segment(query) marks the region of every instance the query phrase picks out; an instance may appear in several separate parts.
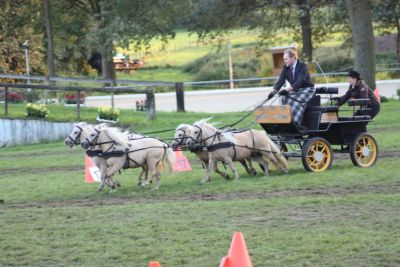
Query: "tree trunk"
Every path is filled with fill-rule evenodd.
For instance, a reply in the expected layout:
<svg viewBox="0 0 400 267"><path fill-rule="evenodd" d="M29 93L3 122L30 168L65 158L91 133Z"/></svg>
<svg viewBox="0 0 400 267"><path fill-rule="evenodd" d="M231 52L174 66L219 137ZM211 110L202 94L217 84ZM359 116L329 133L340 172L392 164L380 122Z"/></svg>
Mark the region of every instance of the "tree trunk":
<svg viewBox="0 0 400 267"><path fill-rule="evenodd" d="M397 60L399 64L400 62L400 23L398 20L397 27L397 38L396 48Z"/></svg>
<svg viewBox="0 0 400 267"><path fill-rule="evenodd" d="M308 61L311 62L313 57L312 34L311 18L310 13L310 7L308 3L308 0L297 0L296 3L297 6L299 11L299 17L302 33L302 46L303 44L302 52L302 56L304 60L304 61Z"/></svg>
<svg viewBox="0 0 400 267"><path fill-rule="evenodd" d="M359 72L365 81L372 89L376 89L375 78L375 58L374 37L373 35L371 5L370 0L346 0L346 3L351 25L352 30L353 48L355 55L354 69Z"/></svg>
<svg viewBox="0 0 400 267"><path fill-rule="evenodd" d="M54 61L53 38L52 33L52 29L50 5L49 0L43 0L44 9L45 17L46 32L47 42L47 60L48 72L48 76L54 76L55 74Z"/></svg>
<svg viewBox="0 0 400 267"><path fill-rule="evenodd" d="M115 71L113 61L113 49L112 45L103 43L103 45L101 49L102 61L102 70L103 78L105 79L109 79L113 80L113 84L116 77L115 75Z"/></svg>
<svg viewBox="0 0 400 267"><path fill-rule="evenodd" d="M102 32L101 45L102 45L101 49L102 61L102 70L103 78L105 79L109 79L113 80L113 85L115 82L115 78L116 78L114 66L113 61L113 51L114 53L113 45L113 41L106 35L102 29L106 27L107 25L107 21L106 10L104 10L104 6L100 4L100 32Z"/></svg>

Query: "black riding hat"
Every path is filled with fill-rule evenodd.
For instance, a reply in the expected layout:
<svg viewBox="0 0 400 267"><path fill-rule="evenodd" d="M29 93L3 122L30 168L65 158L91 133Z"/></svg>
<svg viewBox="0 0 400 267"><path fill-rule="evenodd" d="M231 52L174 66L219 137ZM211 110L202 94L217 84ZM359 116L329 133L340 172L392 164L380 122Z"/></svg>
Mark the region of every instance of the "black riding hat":
<svg viewBox="0 0 400 267"><path fill-rule="evenodd" d="M360 79L360 75L357 71L353 70L350 70L348 73L348 77L357 78L355 79Z"/></svg>

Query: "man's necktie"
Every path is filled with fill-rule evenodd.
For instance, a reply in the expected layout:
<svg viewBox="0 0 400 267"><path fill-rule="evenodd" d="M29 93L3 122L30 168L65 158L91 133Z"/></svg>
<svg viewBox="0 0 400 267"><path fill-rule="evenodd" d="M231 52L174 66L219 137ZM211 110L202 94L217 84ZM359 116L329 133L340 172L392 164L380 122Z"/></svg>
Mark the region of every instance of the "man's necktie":
<svg viewBox="0 0 400 267"><path fill-rule="evenodd" d="M291 68L293 80L295 80L295 70L294 66L291 66Z"/></svg>

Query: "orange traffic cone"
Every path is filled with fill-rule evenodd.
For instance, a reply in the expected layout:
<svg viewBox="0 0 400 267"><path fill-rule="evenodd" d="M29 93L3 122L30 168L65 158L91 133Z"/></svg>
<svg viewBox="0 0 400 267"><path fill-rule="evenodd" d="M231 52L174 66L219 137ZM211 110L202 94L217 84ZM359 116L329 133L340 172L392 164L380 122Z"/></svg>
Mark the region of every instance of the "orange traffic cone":
<svg viewBox="0 0 400 267"><path fill-rule="evenodd" d="M91 158L87 156L86 155L85 162L85 182L90 183L96 182L100 182L101 178L100 170L93 164Z"/></svg>
<svg viewBox="0 0 400 267"><path fill-rule="evenodd" d="M148 265L148 267L161 267L160 263L157 261L151 261Z"/></svg>
<svg viewBox="0 0 400 267"><path fill-rule="evenodd" d="M176 150L178 151L174 151L175 157L175 161L173 166L173 170L178 172L191 171L192 169L191 165L187 158L186 158L181 150Z"/></svg>
<svg viewBox="0 0 400 267"><path fill-rule="evenodd" d="M244 238L241 232L235 232L233 236L230 248L227 256L223 258L222 259L220 263L220 267L252 267L252 265L244 239Z"/></svg>

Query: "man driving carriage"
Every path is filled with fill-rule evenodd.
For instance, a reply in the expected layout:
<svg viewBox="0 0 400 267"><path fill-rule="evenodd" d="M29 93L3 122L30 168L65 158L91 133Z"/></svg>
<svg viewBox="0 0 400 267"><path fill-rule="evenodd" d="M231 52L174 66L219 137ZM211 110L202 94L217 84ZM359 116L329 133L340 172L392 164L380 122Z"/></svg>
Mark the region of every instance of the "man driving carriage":
<svg viewBox="0 0 400 267"><path fill-rule="evenodd" d="M291 49L286 49L283 57L285 64L280 75L278 80L275 84L272 92L268 95L268 99L272 98L277 93L282 96L282 105L291 105L292 115L292 123L299 129L304 131L305 127L301 125L303 118L303 116L307 102L315 95L315 89L306 64L297 59L297 56L295 51ZM283 89L280 88L285 84L285 80L289 82L290 86Z"/></svg>

